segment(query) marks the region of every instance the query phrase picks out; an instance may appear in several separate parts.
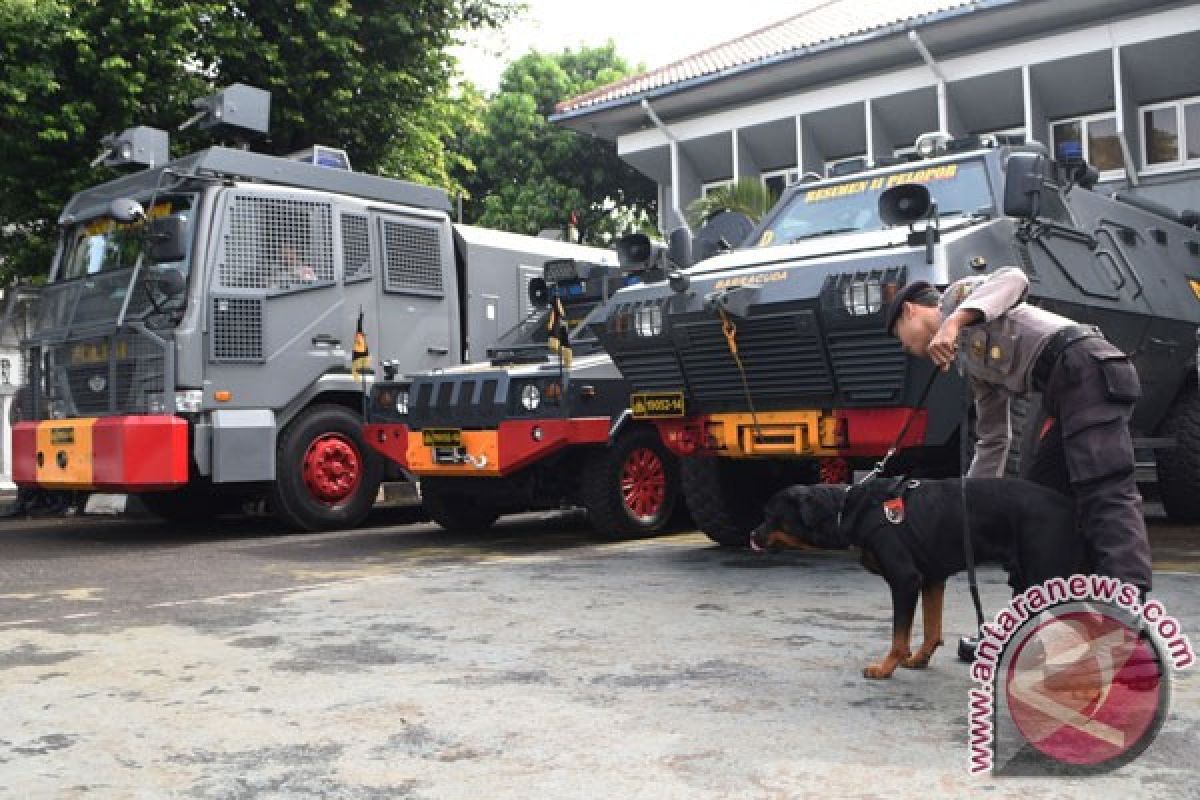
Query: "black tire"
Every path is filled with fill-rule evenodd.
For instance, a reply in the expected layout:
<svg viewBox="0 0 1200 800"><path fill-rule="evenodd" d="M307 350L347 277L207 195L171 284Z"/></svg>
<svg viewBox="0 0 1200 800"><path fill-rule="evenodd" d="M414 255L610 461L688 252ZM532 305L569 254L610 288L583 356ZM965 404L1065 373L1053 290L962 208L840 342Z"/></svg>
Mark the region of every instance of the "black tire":
<svg viewBox="0 0 1200 800"><path fill-rule="evenodd" d="M484 502L470 491L471 479L423 478L420 483L422 505L429 518L446 530L453 533L484 531L490 528L500 516L499 510Z"/></svg>
<svg viewBox="0 0 1200 800"><path fill-rule="evenodd" d="M680 459L680 478L682 493L696 526L716 543L725 546L744 547L748 545L750 532L762 521L764 505L774 491L784 484L770 478L757 469L759 465L751 462L706 456Z"/></svg>
<svg viewBox="0 0 1200 800"><path fill-rule="evenodd" d="M289 527L307 531L317 531L356 527L363 522L375 501L383 473L382 458L363 440L361 419L359 415L340 405L317 405L303 411L287 425L278 439L276 453L276 479L269 490L270 509Z"/></svg>
<svg viewBox="0 0 1200 800"><path fill-rule="evenodd" d="M671 523L680 497L678 461L662 444L656 430L634 429L623 433L611 446L592 452L584 463L580 489L580 499L588 514L590 523L597 532L613 538L628 538L648 535L662 531Z"/></svg>
<svg viewBox="0 0 1200 800"><path fill-rule="evenodd" d="M1175 402L1160 427L1159 436L1173 436L1177 442L1174 448L1155 450L1159 495L1167 516L1173 523L1200 523L1200 393L1192 387L1185 390Z"/></svg>

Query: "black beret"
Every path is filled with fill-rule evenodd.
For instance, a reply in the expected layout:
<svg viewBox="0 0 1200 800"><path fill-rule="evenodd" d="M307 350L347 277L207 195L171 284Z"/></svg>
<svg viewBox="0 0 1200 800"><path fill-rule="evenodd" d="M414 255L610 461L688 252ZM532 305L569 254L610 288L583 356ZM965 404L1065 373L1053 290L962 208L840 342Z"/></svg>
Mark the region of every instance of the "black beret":
<svg viewBox="0 0 1200 800"><path fill-rule="evenodd" d="M904 303L925 299L927 295L940 296L935 287L925 281L916 281L906 285L897 292L886 312L885 319L885 328L889 334L893 334L895 324L901 313Z"/></svg>

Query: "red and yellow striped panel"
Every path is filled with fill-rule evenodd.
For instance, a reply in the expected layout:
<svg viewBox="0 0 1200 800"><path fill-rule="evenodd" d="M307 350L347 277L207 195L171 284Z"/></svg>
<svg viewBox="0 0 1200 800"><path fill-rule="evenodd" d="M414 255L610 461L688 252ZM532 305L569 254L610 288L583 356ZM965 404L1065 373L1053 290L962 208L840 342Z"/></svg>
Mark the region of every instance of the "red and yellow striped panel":
<svg viewBox="0 0 1200 800"><path fill-rule="evenodd" d="M133 492L178 487L188 483L189 447L188 424L183 418L165 415L83 418L16 423L13 432L13 478L18 485L58 489L77 489Z"/></svg>

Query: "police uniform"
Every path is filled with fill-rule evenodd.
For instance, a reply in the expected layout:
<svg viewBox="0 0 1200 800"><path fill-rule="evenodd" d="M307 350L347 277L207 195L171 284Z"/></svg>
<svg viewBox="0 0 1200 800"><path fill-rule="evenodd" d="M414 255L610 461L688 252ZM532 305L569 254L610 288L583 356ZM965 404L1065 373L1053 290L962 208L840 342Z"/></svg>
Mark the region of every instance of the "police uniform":
<svg viewBox="0 0 1200 800"><path fill-rule="evenodd" d="M1029 282L1021 270L1008 266L988 276L969 277L949 285L938 306L943 321L959 308L980 312L983 321L963 328L957 347L974 395L978 441L969 477L1002 477L1011 440L1010 403L1011 397L1040 391L1045 412L1056 421L1040 441L1026 474L1032 480L1075 496L1076 512L1099 574L1115 576L1149 591L1151 584L1150 548L1134 474L1134 457L1129 421L1140 390L1137 373L1127 356L1107 341L1096 327L1079 325L1069 319L1025 303Z"/></svg>

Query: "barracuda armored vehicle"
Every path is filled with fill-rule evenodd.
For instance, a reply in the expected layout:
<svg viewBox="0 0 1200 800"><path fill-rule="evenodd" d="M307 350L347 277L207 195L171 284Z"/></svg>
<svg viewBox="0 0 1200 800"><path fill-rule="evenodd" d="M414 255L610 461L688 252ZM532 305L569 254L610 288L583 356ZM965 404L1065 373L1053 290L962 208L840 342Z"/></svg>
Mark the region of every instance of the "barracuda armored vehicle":
<svg viewBox="0 0 1200 800"><path fill-rule="evenodd" d="M531 283L530 294L536 309L489 352L489 362L409 376L403 381L381 382L372 389L367 441L419 479L423 503L431 518L449 530L488 528L501 514L573 505L585 508L596 530L616 537L656 532L670 521L678 499L677 463L649 423L633 421L627 409L631 390L584 320L619 287L657 277L648 240L635 243L639 256L622 268L572 260L547 261L543 279Z"/></svg>
<svg viewBox="0 0 1200 800"><path fill-rule="evenodd" d="M718 543L741 544L770 492L791 481L847 481L855 468L869 468L890 447L929 377L929 362L908 357L883 328L882 313L899 286L921 278L943 287L955 279L1017 264L1029 276L1031 301L1082 322L1096 323L1136 362L1145 392L1132 420L1141 445L1156 447L1162 499L1172 517L1200 518L1200 403L1196 388L1196 330L1200 315L1200 233L1195 212L1178 213L1133 195L1107 196L1094 190L1095 172L1082 163L1055 164L1040 145L1006 147L923 136L927 159L792 187L738 249L696 263L662 284L624 289L607 306L599 329L602 343L633 387L633 396L680 456L683 493L696 523ZM953 376L939 380L905 436L906 469L944 474L957 469L956 434L963 411L963 384ZM1027 411L1021 441L1031 447L1043 421L1035 401ZM1008 347L990 351L1011 358Z"/></svg>
<svg viewBox="0 0 1200 800"><path fill-rule="evenodd" d="M61 216L62 238L47 284L38 291L36 320L24 345L27 379L13 441L13 477L20 486L138 493L152 511L172 519L195 520L243 498L263 497L289 526L307 529L354 526L368 513L383 475L383 462L361 439L366 374L352 371L384 359L410 371L461 364L468 346L481 352L516 320L522 272L537 268L548 257L595 253L592 248L453 225L447 195L438 189L351 171L343 152L319 147L289 159L216 146L170 162L165 132L136 127L107 143L106 163L144 169L82 191L70 200ZM267 93L238 84L201 102L201 117L220 134L267 131Z"/></svg>

